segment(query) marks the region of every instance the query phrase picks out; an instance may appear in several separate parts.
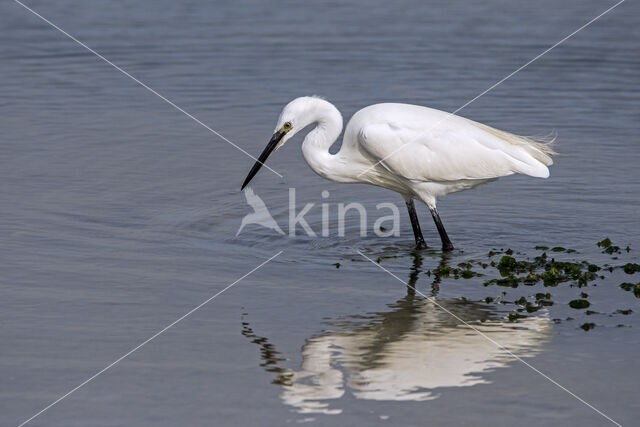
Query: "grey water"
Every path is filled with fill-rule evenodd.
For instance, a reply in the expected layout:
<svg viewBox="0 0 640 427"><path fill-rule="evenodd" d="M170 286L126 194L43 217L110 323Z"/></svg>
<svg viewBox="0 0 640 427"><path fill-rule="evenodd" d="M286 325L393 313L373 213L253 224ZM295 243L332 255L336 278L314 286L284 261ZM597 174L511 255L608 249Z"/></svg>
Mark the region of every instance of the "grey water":
<svg viewBox="0 0 640 427"><path fill-rule="evenodd" d="M622 425L635 425L639 412L640 299L618 285L640 279L618 269L627 262L639 262L640 240L640 33L638 4L627 1L457 113L524 136L557 133L556 158L547 181L517 175L439 200L439 210L457 251L442 257L438 235L425 207L418 208L429 250L415 255L410 224L399 195L380 188L324 182L305 165L296 136L268 162L283 178L263 169L251 184L286 235L250 224L236 237L243 216L252 212L239 188L253 160L18 5L8 0L0 4L0 425L18 425L280 251L280 255L31 421L33 426L262 425L516 425L610 425L601 412ZM347 119L360 108L378 102L406 102L452 112L614 4L600 1L482 2L213 2L193 1L29 2L25 4L256 157L269 139L281 108L296 96L317 94L333 102ZM511 248L519 257L540 255L539 245L575 249L555 256L617 268L581 289L566 283L553 288L483 286L488 277L438 278L429 273L443 263L453 266L471 259L489 262L488 251ZM394 203L401 209L400 236L378 237L373 231L377 203ZM318 236L288 235L289 187L295 188L297 210L313 202L306 219ZM337 204L355 202L367 206L369 234L361 238L357 215L348 215L345 236L337 235ZM510 323L507 314L518 309L515 299L550 291L553 304ZM624 250L606 255L595 243L607 237ZM329 207L330 236L321 236L323 202ZM587 293L590 312L567 305ZM379 262L401 281L364 259L358 251ZM555 385L522 361L553 379Z"/></svg>

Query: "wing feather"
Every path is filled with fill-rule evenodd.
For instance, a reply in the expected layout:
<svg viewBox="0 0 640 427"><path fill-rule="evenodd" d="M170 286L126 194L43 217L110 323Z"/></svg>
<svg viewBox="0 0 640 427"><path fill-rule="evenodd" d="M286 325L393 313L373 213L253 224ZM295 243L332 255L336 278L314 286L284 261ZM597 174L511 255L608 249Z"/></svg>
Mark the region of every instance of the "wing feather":
<svg viewBox="0 0 640 427"><path fill-rule="evenodd" d="M548 177L549 173L545 163L551 164L550 158L536 147L522 143L515 143L499 136L501 131L490 132L470 121L454 115L457 120L452 123L432 129L412 123L390 122L381 122L363 126L358 133L358 140L363 149L390 171L409 180L430 181L486 180L517 173L521 173L537 177ZM517 136L502 132L503 135ZM548 158L548 162L540 162Z"/></svg>

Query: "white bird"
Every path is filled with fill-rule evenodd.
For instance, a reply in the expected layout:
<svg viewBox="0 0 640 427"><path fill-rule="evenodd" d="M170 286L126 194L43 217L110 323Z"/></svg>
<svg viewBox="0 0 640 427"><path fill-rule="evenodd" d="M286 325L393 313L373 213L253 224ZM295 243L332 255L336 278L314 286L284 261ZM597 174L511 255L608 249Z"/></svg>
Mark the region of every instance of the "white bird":
<svg viewBox="0 0 640 427"><path fill-rule="evenodd" d="M244 181L242 189L248 184L271 154L297 133L310 125L315 126L306 136L302 145L303 156L313 171L322 177L332 181L344 183L366 183L396 191L404 197L409 212L417 247L421 249L426 247L412 200L418 199L427 205L436 224L445 251L454 249L436 209L436 199L447 194L472 188L503 176L519 173L535 177L548 178L553 152L547 143L505 132L471 120L442 111L421 106L393 103L371 105L358 111L347 124L340 150L335 154L330 154L329 149L339 136L343 126L342 116L335 106L323 99L314 96L297 98L285 106L280 115L273 136Z"/></svg>

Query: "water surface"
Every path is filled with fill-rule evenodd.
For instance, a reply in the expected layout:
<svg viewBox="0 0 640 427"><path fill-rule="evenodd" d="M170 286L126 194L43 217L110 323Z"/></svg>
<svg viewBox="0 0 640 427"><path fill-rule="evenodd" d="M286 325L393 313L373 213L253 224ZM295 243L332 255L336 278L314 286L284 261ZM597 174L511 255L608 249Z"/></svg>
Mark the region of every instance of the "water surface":
<svg viewBox="0 0 640 427"><path fill-rule="evenodd" d="M348 219L346 236L288 237L251 225L236 237L242 216L251 212L238 188L254 161L12 2L1 3L0 84L0 233L0 339L0 425L17 425L280 250L284 253L182 322L33 421L31 425L281 425L305 421L318 425L461 425L511 425L523 421L548 425L603 425L608 421L462 323L471 324L623 425L633 425L640 407L637 399L640 301L618 284L640 280L617 269L583 288L562 285L509 288L482 285L488 277L435 279L426 273L444 263L454 266L469 259L486 260L491 249L511 248L523 257L540 255L535 245L562 246L578 252L554 257L616 266L637 261L640 248L639 49L638 4L627 2L460 112L463 116L521 134L558 133L557 156L548 181L516 176L440 200L439 211L458 250L443 260L436 231L424 206L419 209L424 233L432 249L414 257L410 222L403 211L400 238L359 237L357 217ZM414 103L453 111L613 4L591 1L516 3L501 2L297 3L131 2L33 2L28 5L256 156L266 143L282 106L299 95L320 94L334 103L347 118L364 105L386 101ZM373 213L378 202L403 203L399 196L383 189L329 183L316 176L303 162L297 137L269 161L284 179L263 170L252 185L287 233L288 187L295 187L298 207L315 202L306 220L318 234L322 223L321 202L329 203L332 225L340 202L361 202ZM554 304L509 323L507 314L521 308L514 301L551 291ZM594 244L606 237L631 253L605 254ZM420 291L416 293L356 253L365 253ZM583 292L589 295L591 315L567 305ZM460 317L451 317L420 294L430 296Z"/></svg>

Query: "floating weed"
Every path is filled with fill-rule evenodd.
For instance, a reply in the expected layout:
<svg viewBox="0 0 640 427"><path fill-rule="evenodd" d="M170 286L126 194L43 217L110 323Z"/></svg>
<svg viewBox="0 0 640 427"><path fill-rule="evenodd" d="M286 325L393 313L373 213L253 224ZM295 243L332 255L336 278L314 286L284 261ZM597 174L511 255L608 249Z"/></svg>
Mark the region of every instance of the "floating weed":
<svg viewBox="0 0 640 427"><path fill-rule="evenodd" d="M518 264L516 260L512 257L507 255L504 255L500 260L498 264L498 268L503 276L509 275L508 274L507 272L515 270Z"/></svg>
<svg viewBox="0 0 640 427"><path fill-rule="evenodd" d="M611 254L618 253L618 254L621 253L620 250L621 249L617 246L610 246L603 251L603 253Z"/></svg>
<svg viewBox="0 0 640 427"><path fill-rule="evenodd" d="M583 288L589 286L597 286L596 280L607 280L610 274L621 270L630 275L640 272L640 264L617 261L613 257L609 258L609 263L598 264L585 260L577 260L568 255L577 251L561 246L536 246L539 255L529 255L510 248L493 249L487 252L488 259L478 255L473 259L459 260L458 264L447 265L447 258L443 258L441 264L423 272L428 276L437 280L444 279L450 280L467 279L489 275L483 282L484 286L499 286L507 290L499 292L502 296L486 297L480 301L489 304L499 304L512 305L512 310L507 316L509 322L514 322L546 307L554 305L551 292L542 291L519 297L514 301L510 302L506 299L508 288L517 288L521 286L539 286L536 291L546 288L553 288L563 285L570 287ZM590 295L580 289L574 299L568 298L561 304L568 304L573 310L581 310L580 315L585 316L600 315L599 319L604 319L604 315L610 316L631 314L632 310L620 310L609 314L590 310L591 304L587 299ZM619 248L613 244L608 237L596 244L606 253L619 253ZM625 283L619 284L623 290L632 293L635 297L640 298L640 283ZM381 256L376 259L377 264L387 258L393 258L398 256ZM587 323L589 329L593 328L594 323ZM335 268L340 268L340 263L334 263ZM561 322L561 319L554 319L553 322ZM574 320L568 316L567 321Z"/></svg>
<svg viewBox="0 0 640 427"><path fill-rule="evenodd" d="M474 277L478 277L483 275L475 272L471 269L471 264L467 262L468 263L460 263L461 268L452 267L447 265L441 265L434 269L433 268L433 273L436 277L445 278L452 277L455 279L461 278L468 279ZM426 274L430 274L429 270Z"/></svg>
<svg viewBox="0 0 640 427"><path fill-rule="evenodd" d="M509 322L517 322L517 319L529 317L516 312L509 312L508 317Z"/></svg>
<svg viewBox="0 0 640 427"><path fill-rule="evenodd" d="M612 242L608 237L597 243L597 246L605 249L611 246L612 244Z"/></svg>
<svg viewBox="0 0 640 427"><path fill-rule="evenodd" d="M478 275L478 274L470 270L463 270L462 272L461 270L460 276L463 278L468 279Z"/></svg>
<svg viewBox="0 0 640 427"><path fill-rule="evenodd" d="M626 291L629 291L633 289L636 285L635 285L632 283L625 282L621 284L620 283L620 287Z"/></svg>
<svg viewBox="0 0 640 427"><path fill-rule="evenodd" d="M596 327L595 323L587 322L589 323L585 323L580 326L583 330L588 331Z"/></svg>
<svg viewBox="0 0 640 427"><path fill-rule="evenodd" d="M608 237L597 243L597 246L603 248L603 253L612 254L617 253L621 253L620 248L621 247L613 245L611 240Z"/></svg>
<svg viewBox="0 0 640 427"><path fill-rule="evenodd" d="M433 270L433 272L436 276L443 277L449 277L450 274L452 269L450 266L446 265L441 265L439 266Z"/></svg>
<svg viewBox="0 0 640 427"><path fill-rule="evenodd" d="M583 309L587 308L591 305L590 304L587 300L583 299L577 299L569 302L569 306L572 308L577 309Z"/></svg>
<svg viewBox="0 0 640 427"><path fill-rule="evenodd" d="M541 276L539 274L533 273L529 273L523 280L523 284L530 286L534 285L539 281L541 280Z"/></svg>
<svg viewBox="0 0 640 427"><path fill-rule="evenodd" d="M537 311L541 309L543 307L540 305L533 304L529 302L526 305L525 309L527 312L528 313L532 313Z"/></svg>
<svg viewBox="0 0 640 427"><path fill-rule="evenodd" d="M620 287L626 291L633 291L634 296L638 298L640 298L640 281L638 284L634 284L626 282L620 285Z"/></svg>

